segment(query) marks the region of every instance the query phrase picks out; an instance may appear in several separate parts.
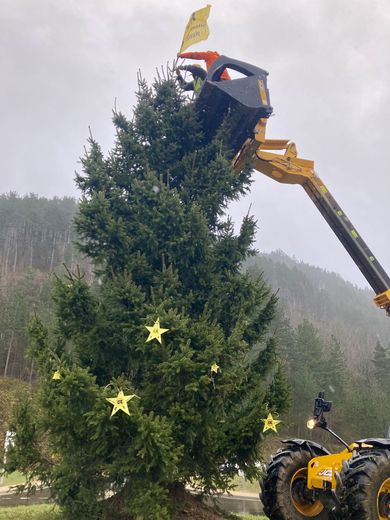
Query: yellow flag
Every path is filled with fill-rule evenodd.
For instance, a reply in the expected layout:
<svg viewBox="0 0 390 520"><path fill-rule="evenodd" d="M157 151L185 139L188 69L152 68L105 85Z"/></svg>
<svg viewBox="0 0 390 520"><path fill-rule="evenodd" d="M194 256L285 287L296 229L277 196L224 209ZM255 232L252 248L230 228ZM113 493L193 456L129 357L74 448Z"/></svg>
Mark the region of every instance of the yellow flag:
<svg viewBox="0 0 390 520"><path fill-rule="evenodd" d="M207 39L209 35L209 30L207 22L209 16L211 5L207 5L206 7L194 12L193 12L187 25L184 34L180 50L180 53L184 52L190 46L199 42Z"/></svg>

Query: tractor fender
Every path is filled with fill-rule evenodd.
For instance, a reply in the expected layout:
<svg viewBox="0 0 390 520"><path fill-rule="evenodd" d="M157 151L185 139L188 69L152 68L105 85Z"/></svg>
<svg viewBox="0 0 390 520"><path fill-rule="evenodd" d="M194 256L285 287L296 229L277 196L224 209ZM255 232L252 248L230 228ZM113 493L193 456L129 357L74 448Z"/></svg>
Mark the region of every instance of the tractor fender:
<svg viewBox="0 0 390 520"><path fill-rule="evenodd" d="M375 448L384 449L390 450L390 439L386 438L367 438L369 439L365 439L357 441L356 440L356 444L364 444L371 445Z"/></svg>
<svg viewBox="0 0 390 520"><path fill-rule="evenodd" d="M326 455L332 454L326 448L319 444L313 441L305 439L288 439L281 442L288 445L297 446L308 449L313 458L317 456Z"/></svg>

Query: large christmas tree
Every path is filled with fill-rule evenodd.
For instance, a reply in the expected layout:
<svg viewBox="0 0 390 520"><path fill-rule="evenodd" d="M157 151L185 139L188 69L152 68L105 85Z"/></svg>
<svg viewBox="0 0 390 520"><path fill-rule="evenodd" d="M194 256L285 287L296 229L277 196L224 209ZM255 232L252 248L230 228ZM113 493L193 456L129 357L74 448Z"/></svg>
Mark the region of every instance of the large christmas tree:
<svg viewBox="0 0 390 520"><path fill-rule="evenodd" d="M83 195L75 225L80 238L79 248L91 259L97 273L91 285L80 272L68 272L55 280L56 328L48 331L37 316L31 324L32 354L42 379L37 411L32 402L19 406L13 426L18 431L8 468L18 468L49 485L56 501L61 505L66 519L129 518L172 519L180 508L175 501L178 492L189 484L205 491L226 490L232 477L241 469L250 479L256 477L264 418L271 412L282 412L287 397L272 335L268 332L277 301L261 279L254 279L241 271L241 264L251 252L256 226L252 216L245 217L237 235L225 213L227 204L250 189L250 170L234 173L223 127L211 141L205 138L194 103L186 98L171 78L156 81L151 89L141 78L132 121L120 113L114 113L116 143L106 157L93 137L82 161L83 171L75 180Z"/></svg>

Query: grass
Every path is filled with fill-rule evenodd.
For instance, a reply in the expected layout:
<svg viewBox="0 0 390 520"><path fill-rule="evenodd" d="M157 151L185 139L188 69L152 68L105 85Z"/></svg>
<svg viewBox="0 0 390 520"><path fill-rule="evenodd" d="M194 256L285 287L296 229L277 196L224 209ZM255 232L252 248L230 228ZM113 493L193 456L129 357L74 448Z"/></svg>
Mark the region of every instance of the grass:
<svg viewBox="0 0 390 520"><path fill-rule="evenodd" d="M24 483L25 481L25 477L22 473L18 472L14 472L4 477L3 486L13 486Z"/></svg>
<svg viewBox="0 0 390 520"><path fill-rule="evenodd" d="M41 504L39 505L23 506L3 508L0 508L0 520L60 520L60 515L57 508L51 504ZM263 516L251 515L247 514L237 514L238 518L245 520L268 520Z"/></svg>
<svg viewBox="0 0 390 520"><path fill-rule="evenodd" d="M247 480L243 477L239 476L237 476L233 479L232 483L233 483L235 487L234 487L233 491L238 492L242 491L243 492L254 493L258 495L260 490L259 483L256 481L251 481Z"/></svg>
<svg viewBox="0 0 390 520"><path fill-rule="evenodd" d="M58 511L53 504L38 504L40 505L23 506L0 508L0 520L60 520L60 515Z"/></svg>
<svg viewBox="0 0 390 520"><path fill-rule="evenodd" d="M267 520L267 518L263 516L254 515L248 514L239 514L237 515L240 519L245 520Z"/></svg>

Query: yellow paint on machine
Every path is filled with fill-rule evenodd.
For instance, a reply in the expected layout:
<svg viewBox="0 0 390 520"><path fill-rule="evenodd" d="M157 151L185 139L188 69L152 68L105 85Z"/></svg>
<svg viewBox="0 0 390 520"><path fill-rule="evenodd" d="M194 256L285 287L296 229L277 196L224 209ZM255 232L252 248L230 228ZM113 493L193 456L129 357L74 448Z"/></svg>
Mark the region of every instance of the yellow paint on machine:
<svg viewBox="0 0 390 520"><path fill-rule="evenodd" d="M352 451L345 450L339 453L316 457L310 460L308 467L307 487L310 489L324 489L324 482L330 482L332 490L335 490L337 485L336 476L336 472L340 472L342 468L342 460L348 460L352 455Z"/></svg>
<svg viewBox="0 0 390 520"><path fill-rule="evenodd" d="M267 95L265 87L264 82L263 80L258 80L259 89L260 93L260 97L263 104L264 105L268 105L268 102Z"/></svg>
<svg viewBox="0 0 390 520"><path fill-rule="evenodd" d="M374 297L374 301L376 305L377 305L381 308L386 308L387 305L390 304L390 289L388 289L382 293L378 294Z"/></svg>

